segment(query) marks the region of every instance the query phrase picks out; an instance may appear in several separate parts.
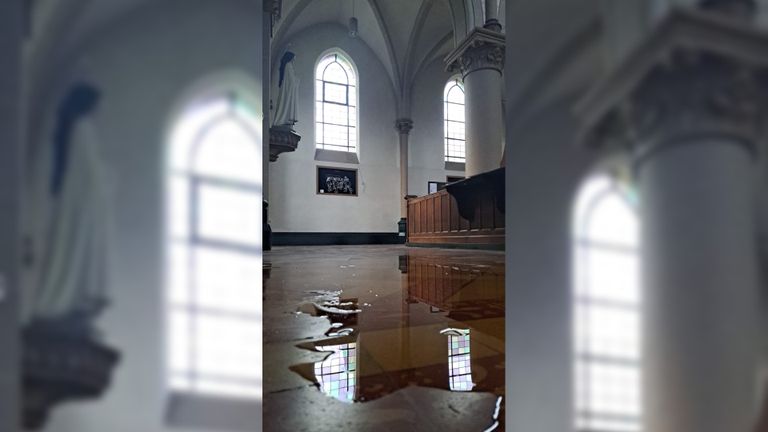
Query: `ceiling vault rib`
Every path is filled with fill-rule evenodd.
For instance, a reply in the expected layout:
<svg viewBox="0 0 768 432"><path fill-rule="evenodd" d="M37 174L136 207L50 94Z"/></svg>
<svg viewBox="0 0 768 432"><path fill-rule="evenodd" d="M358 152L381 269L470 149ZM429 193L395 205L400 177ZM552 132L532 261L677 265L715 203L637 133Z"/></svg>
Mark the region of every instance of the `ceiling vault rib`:
<svg viewBox="0 0 768 432"><path fill-rule="evenodd" d="M454 35L452 31L449 31L439 40L436 43L427 53L422 59L414 73L414 77L418 75L424 68L430 62L434 60L437 55L441 52L442 48L452 40Z"/></svg>
<svg viewBox="0 0 768 432"><path fill-rule="evenodd" d="M394 70L393 82L397 97L398 112L401 111L400 106L402 102L400 95L401 95L402 80L401 75L401 70L395 53L391 36L382 16L381 10L376 0L367 0L370 7L375 17L385 42L389 57Z"/></svg>
<svg viewBox="0 0 768 432"><path fill-rule="evenodd" d="M556 81L559 73L581 56L595 44L599 43L599 39L602 32L602 24L599 18L595 17L584 25L577 28L565 42L534 67L537 73L532 74L533 78L519 86L525 90L515 96L513 100L507 100L507 113L516 120L508 127L513 128L525 118L522 114L527 111L523 108L529 106L537 94L541 93L545 87Z"/></svg>
<svg viewBox="0 0 768 432"><path fill-rule="evenodd" d="M412 85L412 79L416 76L411 71L414 59L416 45L421 35L424 24L434 3L434 0L424 0L419 9L417 16L410 34L409 41L407 46L404 64L404 69L402 74L403 78L403 84L401 90L401 97L403 101L403 107L406 112L399 113L406 118L410 113L410 100Z"/></svg>
<svg viewBox="0 0 768 432"><path fill-rule="evenodd" d="M279 54L276 50L280 45L287 32L296 20L307 7L312 0L300 0L284 17L279 24L277 31L274 37L273 36L271 49L272 53L271 63L274 65Z"/></svg>

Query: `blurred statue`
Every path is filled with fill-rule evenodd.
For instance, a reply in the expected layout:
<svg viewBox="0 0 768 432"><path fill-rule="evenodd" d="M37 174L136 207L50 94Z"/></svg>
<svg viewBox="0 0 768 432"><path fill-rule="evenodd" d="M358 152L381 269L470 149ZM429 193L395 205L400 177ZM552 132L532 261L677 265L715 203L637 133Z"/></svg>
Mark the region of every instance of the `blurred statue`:
<svg viewBox="0 0 768 432"><path fill-rule="evenodd" d="M99 99L99 91L89 84L79 83L71 88L59 107L57 122L53 143L52 171L50 189L52 203L40 282L31 305L31 317L33 321L70 323L77 328L83 327L90 328L90 324L106 305L107 301L105 294L108 264L107 247L108 228L110 219L104 164L91 115L96 109Z"/></svg>
<svg viewBox="0 0 768 432"><path fill-rule="evenodd" d="M292 129L293 125L297 123L298 91L299 81L296 77L293 65L293 61L296 55L292 52L288 51L282 56L279 73L279 85L278 96L273 126L280 126Z"/></svg>

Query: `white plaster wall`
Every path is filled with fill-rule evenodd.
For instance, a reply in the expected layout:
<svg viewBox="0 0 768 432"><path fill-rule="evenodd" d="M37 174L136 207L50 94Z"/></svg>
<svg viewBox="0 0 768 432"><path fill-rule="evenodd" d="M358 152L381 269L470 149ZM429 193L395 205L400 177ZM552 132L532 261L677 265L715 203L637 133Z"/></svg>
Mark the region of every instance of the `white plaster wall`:
<svg viewBox="0 0 768 432"><path fill-rule="evenodd" d="M166 404L163 313L164 300L163 287L163 156L171 114L187 91L198 81L223 70L236 70L250 77L255 87L253 97L260 101L262 15L260 3L231 0L171 0L160 2L152 2L109 26L82 48L82 57L87 59L87 78L101 89L103 98L95 121L104 146L103 153L113 169L115 184L115 236L111 254L113 271L110 289L114 302L99 324L109 344L119 349L123 356L110 390L101 401L74 403L55 411L47 430L53 432L160 432L172 429L164 423ZM261 105L253 107L260 117ZM252 431L260 430L260 425L254 425ZM54 101L47 104L53 112ZM72 59L73 65L81 59Z"/></svg>
<svg viewBox="0 0 768 432"><path fill-rule="evenodd" d="M303 136L296 151L282 154L277 161L270 164L270 219L273 231L280 232L396 232L399 218L399 160L398 137L394 126L396 107L393 88L385 68L371 49L360 39L350 39L345 28L337 24L321 24L299 32L278 49L277 59L281 58L286 48L295 53L294 67L300 82L297 133ZM315 161L314 100L314 68L321 54L332 48L340 48L350 56L358 70L359 116L359 133L358 150L360 165ZM320 195L316 194L316 166L328 166L358 169L358 197ZM278 79L277 69L273 68L273 83ZM273 100L276 102L276 84L273 84Z"/></svg>
<svg viewBox="0 0 768 432"><path fill-rule="evenodd" d="M445 65L442 58L438 58L421 70L414 80L412 91L412 119L415 123L410 135L409 146L409 193L415 195L426 195L428 191L428 181L445 182L447 176L464 176L464 171L449 171L445 170L444 128L443 123L443 93L446 83L453 76L445 71Z"/></svg>

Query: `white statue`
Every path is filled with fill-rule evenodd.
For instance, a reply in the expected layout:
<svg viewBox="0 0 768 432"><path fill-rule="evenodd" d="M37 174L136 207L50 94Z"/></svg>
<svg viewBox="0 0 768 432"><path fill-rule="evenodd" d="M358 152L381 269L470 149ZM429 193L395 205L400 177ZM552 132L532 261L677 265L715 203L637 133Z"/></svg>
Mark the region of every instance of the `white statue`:
<svg viewBox="0 0 768 432"><path fill-rule="evenodd" d="M296 77L293 65L294 53L287 51L282 57L280 66L278 98L274 117L273 126L286 127L292 129L294 124L298 122L297 118L298 96L298 91L299 81Z"/></svg>
<svg viewBox="0 0 768 432"><path fill-rule="evenodd" d="M30 312L33 320L73 321L75 325L89 325L91 320L103 309L107 301L105 293L108 269L108 238L110 230L109 196L106 175L95 128L90 116L98 102L99 94L96 89L86 84L78 84L71 91L60 107L57 130L54 141L53 168L50 191L53 202L50 214L48 236L45 240L44 258L40 282L35 293Z"/></svg>

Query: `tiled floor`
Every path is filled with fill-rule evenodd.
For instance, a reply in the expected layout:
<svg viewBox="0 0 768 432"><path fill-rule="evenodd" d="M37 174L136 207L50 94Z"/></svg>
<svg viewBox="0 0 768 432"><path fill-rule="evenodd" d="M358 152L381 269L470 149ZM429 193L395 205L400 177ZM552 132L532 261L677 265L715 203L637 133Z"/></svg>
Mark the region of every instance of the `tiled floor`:
<svg viewBox="0 0 768 432"><path fill-rule="evenodd" d="M504 416L497 409L498 396L504 396L504 252L426 249L397 246L328 246L278 248L265 254L264 343L264 422L266 431L485 431Z"/></svg>

